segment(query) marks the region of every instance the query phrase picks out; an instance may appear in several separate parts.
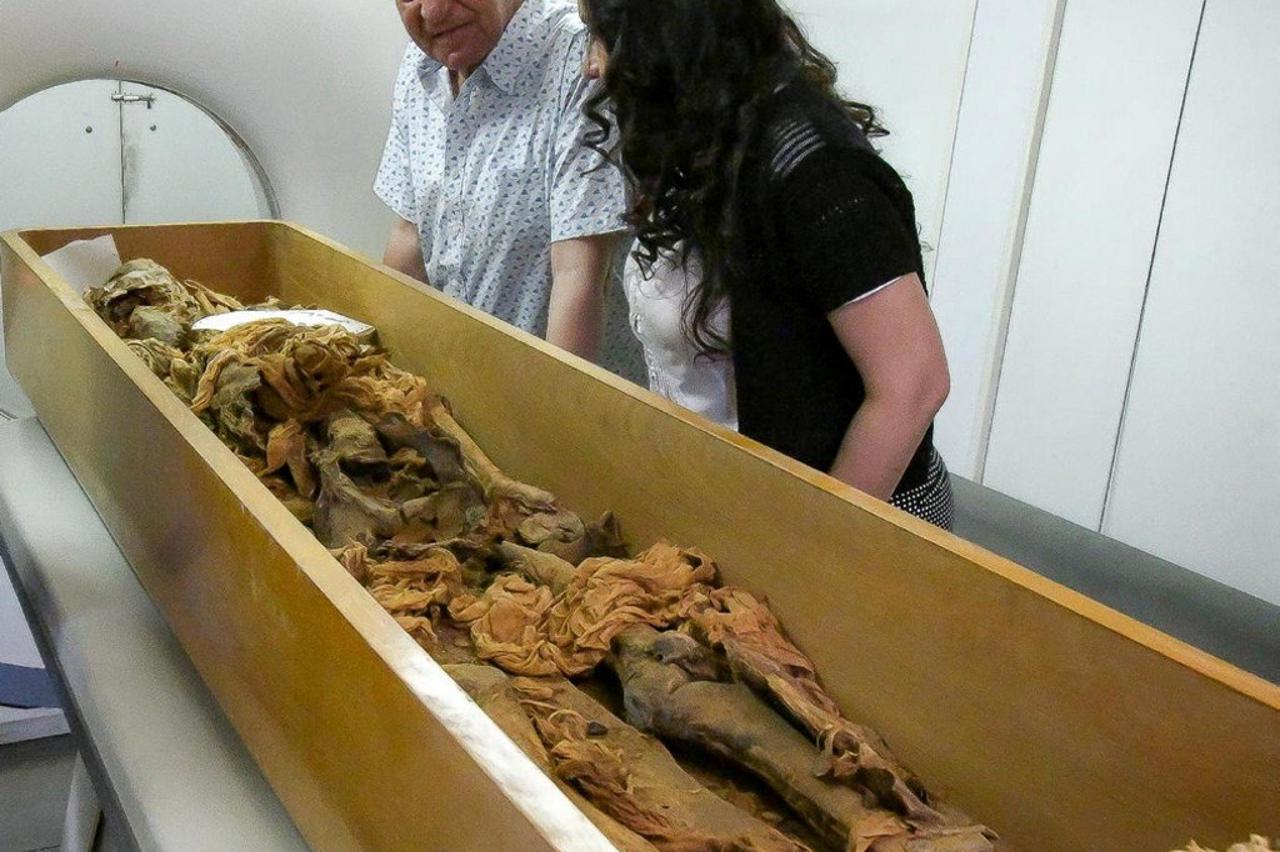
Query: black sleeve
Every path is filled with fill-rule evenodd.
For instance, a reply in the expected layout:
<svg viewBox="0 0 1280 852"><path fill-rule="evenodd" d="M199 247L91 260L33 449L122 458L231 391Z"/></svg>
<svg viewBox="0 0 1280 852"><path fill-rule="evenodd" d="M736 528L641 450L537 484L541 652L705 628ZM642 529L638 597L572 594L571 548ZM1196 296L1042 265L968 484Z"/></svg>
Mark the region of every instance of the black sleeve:
<svg viewBox="0 0 1280 852"><path fill-rule="evenodd" d="M783 253L792 276L785 286L796 286L825 314L902 276L920 272L920 249L909 192L892 169L873 153L827 145L811 152L784 175L774 175L769 193L778 244L774 249Z"/></svg>

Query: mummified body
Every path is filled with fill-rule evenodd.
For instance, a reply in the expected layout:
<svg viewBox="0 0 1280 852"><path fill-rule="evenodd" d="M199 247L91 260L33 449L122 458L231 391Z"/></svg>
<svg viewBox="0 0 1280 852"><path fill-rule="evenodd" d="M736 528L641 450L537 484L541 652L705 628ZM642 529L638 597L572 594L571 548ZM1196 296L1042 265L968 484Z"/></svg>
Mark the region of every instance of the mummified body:
<svg viewBox="0 0 1280 852"><path fill-rule="evenodd" d="M195 320L243 306L193 282L180 282L152 261L135 260L86 297L96 311L337 557L357 581L425 648L621 849L796 850L810 847L911 852L992 849L994 834L929 795L874 732L847 720L821 686L811 661L789 641L767 606L745 590L722 586L709 556L661 541L629 557L610 516L588 524L544 490L509 478L490 461L421 379L391 365L382 351L336 327L301 327L279 320L254 321L221 333L192 331ZM758 789L748 790L725 774L747 776ZM678 761L660 740L696 762Z"/></svg>

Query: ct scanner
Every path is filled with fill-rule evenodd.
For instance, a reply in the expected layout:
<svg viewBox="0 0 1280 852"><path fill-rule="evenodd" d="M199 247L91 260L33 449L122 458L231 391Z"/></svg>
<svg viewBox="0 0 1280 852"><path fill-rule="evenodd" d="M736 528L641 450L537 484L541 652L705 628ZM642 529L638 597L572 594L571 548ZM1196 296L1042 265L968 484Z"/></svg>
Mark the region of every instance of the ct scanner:
<svg viewBox="0 0 1280 852"><path fill-rule="evenodd" d="M152 0L72 1L56 4L34 0L5 0L0 6L0 111L47 87L80 79L117 77L169 89L202 106L242 139L261 166L275 194L281 217L301 223L373 256L380 255L392 217L370 190L388 128L392 84L407 39L392 4L339 0L305 3L294 0L175 0L163 3Z"/></svg>

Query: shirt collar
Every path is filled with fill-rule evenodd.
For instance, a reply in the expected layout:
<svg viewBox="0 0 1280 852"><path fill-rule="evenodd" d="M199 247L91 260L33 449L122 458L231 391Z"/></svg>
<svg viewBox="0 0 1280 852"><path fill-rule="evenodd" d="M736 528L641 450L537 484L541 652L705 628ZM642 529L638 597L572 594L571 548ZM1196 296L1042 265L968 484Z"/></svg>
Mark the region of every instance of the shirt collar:
<svg viewBox="0 0 1280 852"><path fill-rule="evenodd" d="M498 43L477 69L477 73L484 72L504 94L514 94L522 80L534 78L539 63L545 59L546 44L552 33L552 28L545 26L549 17L548 0L524 0L505 29ZM430 86L432 80L438 76L442 64L423 51L419 51L422 57L418 67L418 74L424 85Z"/></svg>

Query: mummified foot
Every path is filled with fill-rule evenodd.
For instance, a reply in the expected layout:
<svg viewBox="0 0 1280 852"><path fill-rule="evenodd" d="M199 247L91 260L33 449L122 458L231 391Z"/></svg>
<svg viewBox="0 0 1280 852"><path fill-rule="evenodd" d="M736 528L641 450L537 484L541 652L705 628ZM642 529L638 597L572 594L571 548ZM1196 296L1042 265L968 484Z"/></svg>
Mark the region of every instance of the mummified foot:
<svg viewBox="0 0 1280 852"><path fill-rule="evenodd" d="M669 740L687 743L747 770L768 784L831 846L865 852L988 852L993 848L982 827L918 821L868 805L859 789L819 777L822 755L816 746L743 683L716 681L716 655L686 635L636 625L614 639L614 652L609 661L623 685L627 720L640 729Z"/></svg>
<svg viewBox="0 0 1280 852"><path fill-rule="evenodd" d="M564 680L546 680L515 679L515 687L553 761L556 775L574 784L599 808L665 852L804 852L808 848L713 793L683 769L661 743L626 724L581 690Z"/></svg>
<svg viewBox="0 0 1280 852"><path fill-rule="evenodd" d="M561 789L601 832L622 852L653 852L655 846L595 806L573 786L555 775L553 761L531 720L521 705L521 696L515 689L511 678L493 666L477 663L444 665L444 669L477 703L536 765L553 778ZM565 688L573 689L566 683Z"/></svg>

